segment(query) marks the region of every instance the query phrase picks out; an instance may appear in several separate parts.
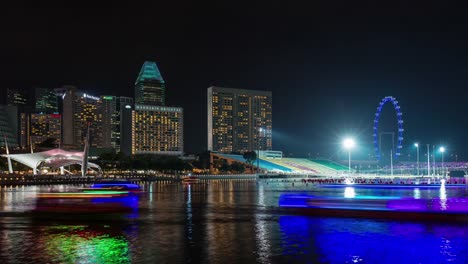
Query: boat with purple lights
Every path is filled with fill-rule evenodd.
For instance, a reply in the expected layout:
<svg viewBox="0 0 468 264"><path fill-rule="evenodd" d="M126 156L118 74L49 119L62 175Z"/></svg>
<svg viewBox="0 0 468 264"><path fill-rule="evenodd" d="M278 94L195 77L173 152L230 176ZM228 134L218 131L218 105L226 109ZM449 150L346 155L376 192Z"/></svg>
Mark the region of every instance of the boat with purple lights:
<svg viewBox="0 0 468 264"><path fill-rule="evenodd" d="M350 198L336 197L321 197L304 194L282 194L279 200L279 206L298 213L322 216L353 217L379 218L402 219L424 220L435 221L443 220L452 221L468 221L468 198L445 198L421 199L394 197L385 197L363 196Z"/></svg>
<svg viewBox="0 0 468 264"><path fill-rule="evenodd" d="M80 190L87 191L94 191L98 190L105 191L127 191L131 193L133 193L141 191L141 190L140 186L129 181L103 181L105 182L97 183L93 184L90 188L83 188Z"/></svg>

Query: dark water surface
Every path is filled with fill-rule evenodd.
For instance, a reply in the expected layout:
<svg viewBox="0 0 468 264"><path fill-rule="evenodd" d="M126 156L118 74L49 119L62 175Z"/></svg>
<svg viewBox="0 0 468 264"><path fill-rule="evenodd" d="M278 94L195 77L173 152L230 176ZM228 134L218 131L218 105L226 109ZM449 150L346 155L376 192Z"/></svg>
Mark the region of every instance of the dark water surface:
<svg viewBox="0 0 468 264"><path fill-rule="evenodd" d="M319 188L298 184L267 181L258 183L254 181L211 181L206 184L185 185L178 183L160 183L143 184L144 192L138 195L138 209L135 213L112 217L97 215L91 219L70 217L59 220L53 217L37 219L27 212L34 209L36 193L63 190L72 190L82 186L45 186L1 187L0 195L0 263L210 263L437 263L468 263L468 225L464 223L441 223L393 221L365 219L312 217L289 214L277 209L278 198L282 193L301 190L314 194L352 197L361 195L398 196L421 198L440 197L467 197L467 188L423 189L360 189L351 187L345 188Z"/></svg>

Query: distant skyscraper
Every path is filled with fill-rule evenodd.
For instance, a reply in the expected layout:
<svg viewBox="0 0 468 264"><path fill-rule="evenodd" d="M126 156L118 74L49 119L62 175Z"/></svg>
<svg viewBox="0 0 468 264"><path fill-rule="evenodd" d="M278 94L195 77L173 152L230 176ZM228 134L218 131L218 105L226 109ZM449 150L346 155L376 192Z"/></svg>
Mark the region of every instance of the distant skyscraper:
<svg viewBox="0 0 468 264"><path fill-rule="evenodd" d="M24 111L22 110L27 106L28 102L28 95L26 91L14 89L9 89L8 87L7 92L7 105L12 106L17 106L20 111Z"/></svg>
<svg viewBox="0 0 468 264"><path fill-rule="evenodd" d="M21 113L21 147L26 147L31 144L34 146L40 144L50 138L55 139L55 143L60 145L61 141L61 115L57 114L33 113Z"/></svg>
<svg viewBox="0 0 468 264"><path fill-rule="evenodd" d="M118 102L118 98L115 96L101 96L102 104L102 125L103 141L102 143L103 147L109 148L111 147L115 149L119 148L118 144L118 140L120 132L120 125L118 121L118 112L117 108Z"/></svg>
<svg viewBox="0 0 468 264"><path fill-rule="evenodd" d="M115 149L116 152L123 152L127 154L131 154L131 130L132 126L131 119L132 121L133 98L126 97L106 96L101 96L102 104L102 123L103 143L103 147L109 147Z"/></svg>
<svg viewBox="0 0 468 264"><path fill-rule="evenodd" d="M88 123L90 124L90 146L95 147L103 147L102 120L102 100L98 97L82 92L77 91L75 87L66 87L63 92L62 98L63 118L63 144L68 145L73 145L80 148L83 146L84 139L86 135Z"/></svg>
<svg viewBox="0 0 468 264"><path fill-rule="evenodd" d="M124 153L129 156L132 152L132 114L134 102L133 103L133 98L127 97L120 97L120 102L118 106L119 115L118 119L120 124L120 143L119 141L120 148L120 152Z"/></svg>
<svg viewBox="0 0 468 264"><path fill-rule="evenodd" d="M57 97L54 91L54 89L42 88L35 88L35 112L48 113L58 113L58 102Z"/></svg>
<svg viewBox="0 0 468 264"><path fill-rule="evenodd" d="M18 119L18 107L10 105L11 106L0 105L0 146L4 146L4 137L6 138L9 145L9 147L17 147L18 143L19 131L18 133L19 126Z"/></svg>
<svg viewBox="0 0 468 264"><path fill-rule="evenodd" d="M234 152L242 152L256 150L272 150L272 93L267 91L236 89L216 87L208 87L208 150L227 153Z"/></svg>
<svg viewBox="0 0 468 264"><path fill-rule="evenodd" d="M148 105L165 106L165 82L162 77L160 72L155 62L146 61L142 67L135 83L135 103L142 105Z"/></svg>
<svg viewBox="0 0 468 264"><path fill-rule="evenodd" d="M132 154L147 154L170 155L183 155L183 109L178 107L153 106L149 105L139 105L135 104L135 109L132 114Z"/></svg>

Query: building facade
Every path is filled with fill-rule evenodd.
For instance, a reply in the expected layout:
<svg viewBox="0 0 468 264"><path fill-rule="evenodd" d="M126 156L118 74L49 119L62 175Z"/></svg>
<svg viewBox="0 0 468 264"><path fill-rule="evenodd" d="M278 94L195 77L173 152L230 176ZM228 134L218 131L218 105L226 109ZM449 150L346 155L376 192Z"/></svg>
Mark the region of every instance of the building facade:
<svg viewBox="0 0 468 264"><path fill-rule="evenodd" d="M35 146L42 143L48 139L54 139L56 144L59 145L61 144L61 134L62 128L61 124L62 119L60 114L32 113L21 113L21 121L20 129L21 133L20 138L20 143L21 147Z"/></svg>
<svg viewBox="0 0 468 264"><path fill-rule="evenodd" d="M21 111L27 106L28 102L28 96L26 91L8 88L7 91L7 105L12 106L17 106L20 111Z"/></svg>
<svg viewBox="0 0 468 264"><path fill-rule="evenodd" d="M78 148L82 148L84 143L84 138L86 137L88 124L90 127L90 147L103 147L102 116L102 102L101 98L82 92L78 91L73 87L68 87L70 88L65 90L62 96L62 106L63 110L62 117L63 134L62 141L64 145L70 145Z"/></svg>
<svg viewBox="0 0 468 264"><path fill-rule="evenodd" d="M121 152L127 155L131 155L132 151L132 113L134 106L133 98L127 97L119 97L119 115L118 119L120 124L120 139L119 137L120 152Z"/></svg>
<svg viewBox="0 0 468 264"><path fill-rule="evenodd" d="M255 150L272 150L272 93L268 91L237 89L217 87L208 87L208 150L225 153L238 152L243 152Z"/></svg>
<svg viewBox="0 0 468 264"><path fill-rule="evenodd" d="M146 61L143 65L137 78L135 84L135 104L146 105L165 106L165 82L155 62Z"/></svg>
<svg viewBox="0 0 468 264"><path fill-rule="evenodd" d="M103 142L102 146L106 148L112 148L117 152L123 152L126 154L131 154L131 134L132 120L133 98L126 97L106 96L101 96L102 106L102 124Z"/></svg>
<svg viewBox="0 0 468 264"><path fill-rule="evenodd" d="M40 113L47 113L51 114L54 113L58 113L58 102L57 97L54 91L54 89L42 88L35 88L35 112Z"/></svg>
<svg viewBox="0 0 468 264"><path fill-rule="evenodd" d="M178 107L172 107L145 105L141 105L135 104L135 108L132 113L132 154L181 155L183 154L183 109Z"/></svg>
<svg viewBox="0 0 468 264"><path fill-rule="evenodd" d="M19 137L18 108L17 106L10 105L6 106L4 105L0 105L0 146L4 146L5 139L10 147L19 147L18 141Z"/></svg>

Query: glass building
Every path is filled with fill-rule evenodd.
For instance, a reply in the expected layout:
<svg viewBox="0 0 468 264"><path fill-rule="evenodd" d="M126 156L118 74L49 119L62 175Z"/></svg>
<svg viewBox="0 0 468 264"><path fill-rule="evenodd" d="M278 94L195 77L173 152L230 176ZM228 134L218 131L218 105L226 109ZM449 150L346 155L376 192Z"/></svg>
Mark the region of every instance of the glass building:
<svg viewBox="0 0 468 264"><path fill-rule="evenodd" d="M16 106L20 109L22 110L22 108L26 107L26 106L28 102L28 96L26 91L19 90L15 89L9 89L8 87L7 92L7 105L12 106Z"/></svg>
<svg viewBox="0 0 468 264"><path fill-rule="evenodd" d="M133 103L133 98L126 97L106 96L101 96L102 106L102 121L103 143L103 147L115 149L116 153L123 152L127 154L131 154L131 126Z"/></svg>
<svg viewBox="0 0 468 264"><path fill-rule="evenodd" d="M135 103L142 105L150 105L165 106L165 83L159 70L155 62L146 61L142 67L135 83Z"/></svg>
<svg viewBox="0 0 468 264"><path fill-rule="evenodd" d="M272 93L268 91L237 89L217 87L208 87L208 150L225 153L238 152L243 152L255 150L272 150Z"/></svg>
<svg viewBox="0 0 468 264"><path fill-rule="evenodd" d="M152 105L140 105L136 104L133 112L132 113L132 154L147 154L170 155L183 155L183 109L179 107L151 106Z"/></svg>
<svg viewBox="0 0 468 264"><path fill-rule="evenodd" d="M54 89L42 88L35 88L35 110L36 112L47 113L58 113L58 102L57 97L54 91Z"/></svg>
<svg viewBox="0 0 468 264"><path fill-rule="evenodd" d="M18 107L10 105L8 106L0 105L0 146L4 146L5 139L10 147L18 147L18 134L19 136L18 130L19 126L18 121Z"/></svg>

